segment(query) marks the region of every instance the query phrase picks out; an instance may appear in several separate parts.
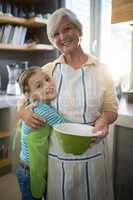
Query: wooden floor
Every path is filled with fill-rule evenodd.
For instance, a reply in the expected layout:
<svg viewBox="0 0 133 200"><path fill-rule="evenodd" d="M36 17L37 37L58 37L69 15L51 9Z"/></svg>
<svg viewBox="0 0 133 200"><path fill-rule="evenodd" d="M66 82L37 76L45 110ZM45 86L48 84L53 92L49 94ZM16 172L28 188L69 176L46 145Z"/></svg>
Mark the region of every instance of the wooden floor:
<svg viewBox="0 0 133 200"><path fill-rule="evenodd" d="M10 173L6 175L0 177L0 200L21 200L19 189L18 183L17 182L16 177L14 173Z"/></svg>

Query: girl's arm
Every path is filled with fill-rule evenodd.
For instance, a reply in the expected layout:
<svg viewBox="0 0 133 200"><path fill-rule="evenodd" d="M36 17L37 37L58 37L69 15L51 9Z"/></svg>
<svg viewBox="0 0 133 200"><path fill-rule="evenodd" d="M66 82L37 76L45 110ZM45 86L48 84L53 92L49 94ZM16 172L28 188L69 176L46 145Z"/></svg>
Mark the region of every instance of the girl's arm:
<svg viewBox="0 0 133 200"><path fill-rule="evenodd" d="M38 104L40 105L34 108L34 112L39 115L39 116L45 120L46 120L47 123L51 126L53 126L60 123L65 123L69 122L69 121L59 114L58 114L54 108L46 104L40 103Z"/></svg>

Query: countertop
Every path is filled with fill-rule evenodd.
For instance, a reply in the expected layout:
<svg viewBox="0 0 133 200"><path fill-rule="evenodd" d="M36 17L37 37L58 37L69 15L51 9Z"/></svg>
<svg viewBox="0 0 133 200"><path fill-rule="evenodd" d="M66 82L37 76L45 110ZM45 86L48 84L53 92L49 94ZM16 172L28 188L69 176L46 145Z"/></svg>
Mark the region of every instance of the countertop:
<svg viewBox="0 0 133 200"><path fill-rule="evenodd" d="M118 118L116 122L116 125L125 126L123 127L133 128L133 103L128 103L125 98L122 98L119 102Z"/></svg>
<svg viewBox="0 0 133 200"><path fill-rule="evenodd" d="M5 108L12 107L16 107L18 101L20 97L21 96L9 95L0 95L0 109Z"/></svg>

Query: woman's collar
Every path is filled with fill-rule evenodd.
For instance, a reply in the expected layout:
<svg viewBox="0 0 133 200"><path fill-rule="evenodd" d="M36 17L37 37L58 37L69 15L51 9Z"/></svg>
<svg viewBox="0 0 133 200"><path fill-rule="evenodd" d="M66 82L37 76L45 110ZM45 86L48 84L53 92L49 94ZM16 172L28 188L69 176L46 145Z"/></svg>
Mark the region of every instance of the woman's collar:
<svg viewBox="0 0 133 200"><path fill-rule="evenodd" d="M95 65L99 63L98 57L97 59L95 56L88 54L88 59L83 65L83 66L86 65L84 66L89 65ZM65 59L63 55L60 55L59 58L58 57L55 61L55 64L59 63L62 64L66 64Z"/></svg>

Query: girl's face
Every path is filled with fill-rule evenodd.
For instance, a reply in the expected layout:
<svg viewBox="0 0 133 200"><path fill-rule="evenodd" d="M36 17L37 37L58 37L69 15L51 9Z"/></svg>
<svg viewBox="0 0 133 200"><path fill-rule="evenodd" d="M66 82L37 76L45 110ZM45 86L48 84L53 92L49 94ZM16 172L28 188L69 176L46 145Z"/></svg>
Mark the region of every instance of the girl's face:
<svg viewBox="0 0 133 200"><path fill-rule="evenodd" d="M63 17L60 23L57 32L56 30L53 36L53 43L56 48L60 50L63 54L67 54L71 53L75 50L80 46L80 35L79 31L74 24L72 24L70 20L66 17Z"/></svg>
<svg viewBox="0 0 133 200"><path fill-rule="evenodd" d="M56 97L56 89L55 84L53 79L49 77L49 75L42 71L38 71L33 75L32 75L28 82L29 88L30 90L29 95L31 100L36 100L46 103L48 103Z"/></svg>

